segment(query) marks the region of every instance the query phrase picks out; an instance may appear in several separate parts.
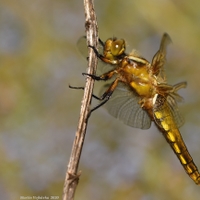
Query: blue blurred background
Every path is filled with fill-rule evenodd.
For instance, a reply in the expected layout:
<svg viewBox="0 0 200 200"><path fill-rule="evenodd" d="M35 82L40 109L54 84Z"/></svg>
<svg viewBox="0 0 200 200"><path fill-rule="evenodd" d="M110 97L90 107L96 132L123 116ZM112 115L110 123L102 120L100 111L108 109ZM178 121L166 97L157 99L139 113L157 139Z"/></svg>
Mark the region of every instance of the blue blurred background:
<svg viewBox="0 0 200 200"><path fill-rule="evenodd" d="M76 0L51 0L35 1L20 0L16 1L6 0L1 0L0 5L0 154L1 158L0 167L0 199L15 200L23 196L58 196L62 199L62 191L65 175L79 116L81 100L83 92L68 89L68 85L83 86L85 79L81 73L86 71L87 64L76 48L77 39L85 34L83 2ZM119 200L123 199L128 200L136 199L141 200L197 200L200 195L200 190L187 175L162 135L153 125L149 130L140 130L125 126L108 114L104 108L100 108L92 116L89 121L87 133L80 162L80 169L82 173L76 193L76 199L87 200ZM199 10L200 2L196 0L178 2L173 0L152 0L129 1L111 0L107 1L95 0L95 6L99 29L99 34L102 40L114 36L125 39L128 45L128 50L137 49L141 55L150 61L159 47L162 34L166 31L171 37L173 42L168 48L166 71L169 84L174 84L184 80L188 82L188 87L179 92L184 98L184 102L180 105L180 109L185 119L185 123L181 130L183 137L196 164L200 167L200 94L199 90L200 82L200 14ZM96 83L94 92L98 95L101 83Z"/></svg>

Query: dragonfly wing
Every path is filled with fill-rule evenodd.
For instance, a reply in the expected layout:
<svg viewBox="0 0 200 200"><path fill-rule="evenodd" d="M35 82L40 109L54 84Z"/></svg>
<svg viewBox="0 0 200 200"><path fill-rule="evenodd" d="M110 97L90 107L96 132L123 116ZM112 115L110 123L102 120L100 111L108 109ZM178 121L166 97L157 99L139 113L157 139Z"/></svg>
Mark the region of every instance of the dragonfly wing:
<svg viewBox="0 0 200 200"><path fill-rule="evenodd" d="M161 41L160 47L158 51L153 58L152 62L152 66L153 74L155 75L159 75L160 73L162 77L162 72L164 64L165 64L166 56L166 49L168 44L171 43L171 39L169 35L166 33L164 33L164 34Z"/></svg>
<svg viewBox="0 0 200 200"><path fill-rule="evenodd" d="M174 98L172 102L170 98L171 98L173 97L168 97L167 101L169 109L172 115L176 125L178 128L182 126L184 124L184 120L183 116L180 112L179 110L176 102L173 101L175 101ZM175 103L172 103L173 102Z"/></svg>
<svg viewBox="0 0 200 200"><path fill-rule="evenodd" d="M87 58L88 56L88 49L87 45L86 36L83 36L79 38L77 42L77 46L76 44L78 50L84 58Z"/></svg>
<svg viewBox="0 0 200 200"><path fill-rule="evenodd" d="M108 102L105 105L105 106L110 114L116 118L117 118L125 123L126 125L137 128L146 129L150 128L151 124L151 120L149 116L146 111L142 109L138 103L140 99L138 96L131 91L127 90L122 84L119 84L117 88L115 90ZM106 89L105 88L104 86L104 92Z"/></svg>
<svg viewBox="0 0 200 200"><path fill-rule="evenodd" d="M178 128L180 127L184 124L184 120L179 110L177 105L175 101L172 105L171 97L166 99L162 96L159 95L157 98L153 111L154 115L154 118L156 123L159 127L163 128L162 125L163 122L168 126L172 128L173 128L175 125L177 129ZM157 117L158 114L161 117Z"/></svg>

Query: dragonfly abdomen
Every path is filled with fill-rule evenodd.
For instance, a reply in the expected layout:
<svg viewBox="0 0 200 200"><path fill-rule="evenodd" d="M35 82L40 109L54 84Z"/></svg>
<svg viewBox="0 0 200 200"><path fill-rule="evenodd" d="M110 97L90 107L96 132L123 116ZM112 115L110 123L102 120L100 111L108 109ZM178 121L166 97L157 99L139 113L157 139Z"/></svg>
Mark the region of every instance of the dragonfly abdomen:
<svg viewBox="0 0 200 200"><path fill-rule="evenodd" d="M177 156L179 160L184 168L187 174L193 179L196 184L200 184L200 175L197 167L193 161L192 157L191 156L188 151L186 146L178 129L175 129L167 131L163 129L162 131L167 141L170 145L173 150Z"/></svg>
<svg viewBox="0 0 200 200"><path fill-rule="evenodd" d="M174 121L169 108L166 102L163 103L162 106L155 108L154 113L154 117L156 124L163 134L167 141L168 142L180 161L186 172L196 184L200 185L200 174L190 154L189 153L180 133Z"/></svg>

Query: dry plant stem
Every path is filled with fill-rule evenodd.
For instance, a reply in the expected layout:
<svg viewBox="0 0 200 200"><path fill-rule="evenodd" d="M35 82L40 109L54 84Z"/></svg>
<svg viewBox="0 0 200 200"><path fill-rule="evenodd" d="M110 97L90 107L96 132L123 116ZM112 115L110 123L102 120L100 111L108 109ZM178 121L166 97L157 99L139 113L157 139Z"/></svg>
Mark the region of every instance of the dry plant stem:
<svg viewBox="0 0 200 200"><path fill-rule="evenodd" d="M78 182L80 174L80 171L78 174L78 167L82 149L84 141L89 113L89 109L91 101L94 82L94 81L91 77L87 77L86 79L86 83L81 108L79 121L78 126L75 137L69 162L68 167L66 174L64 186L63 191L63 200L73 200L74 198L75 192ZM87 45L97 47L98 39L98 32L96 16L95 14L93 0L84 0L85 16L86 21L85 24L87 41ZM94 74L96 70L97 62L97 58L94 52L91 48L88 48L89 56L88 64L89 68L87 73L92 74Z"/></svg>

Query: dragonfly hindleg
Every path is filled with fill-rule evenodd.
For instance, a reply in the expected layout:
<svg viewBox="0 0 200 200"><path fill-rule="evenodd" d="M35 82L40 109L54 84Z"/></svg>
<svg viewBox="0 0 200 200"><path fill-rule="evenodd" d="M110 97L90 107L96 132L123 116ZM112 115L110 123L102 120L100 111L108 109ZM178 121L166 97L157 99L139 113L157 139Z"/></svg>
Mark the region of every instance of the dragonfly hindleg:
<svg viewBox="0 0 200 200"><path fill-rule="evenodd" d="M92 108L90 112L92 112L102 106L109 100L118 84L119 79L117 77L115 80L103 94L103 95L98 99L102 101L101 103L93 108Z"/></svg>
<svg viewBox="0 0 200 200"><path fill-rule="evenodd" d="M69 85L70 90L71 89L75 89L84 90L86 88L84 87L78 87ZM103 100L97 96L93 94L92 93L92 97L98 100Z"/></svg>

